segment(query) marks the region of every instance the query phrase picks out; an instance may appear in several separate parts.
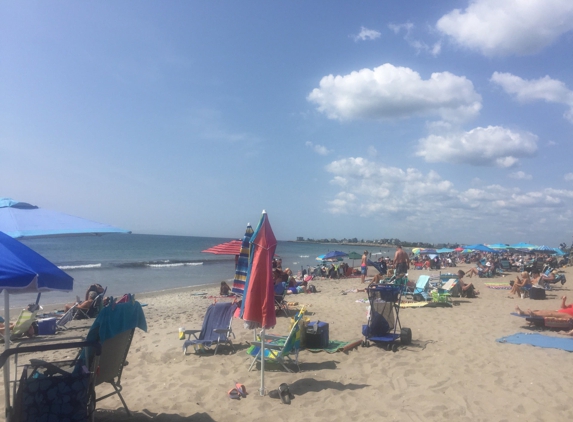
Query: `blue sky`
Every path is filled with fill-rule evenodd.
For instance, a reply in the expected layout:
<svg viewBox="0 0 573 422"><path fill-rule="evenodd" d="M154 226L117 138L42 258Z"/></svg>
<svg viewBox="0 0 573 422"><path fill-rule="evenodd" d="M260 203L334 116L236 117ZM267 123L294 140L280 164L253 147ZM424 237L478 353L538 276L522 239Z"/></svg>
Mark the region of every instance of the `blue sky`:
<svg viewBox="0 0 573 422"><path fill-rule="evenodd" d="M0 6L0 162L2 170L0 195L144 233L240 237L247 222L256 223L265 208L278 239L306 237L398 238L411 241L475 243L526 242L554 245L572 241L573 199L572 139L573 131L573 3L569 0L480 0L466 1L345 2L341 1L97 2L3 2Z"/></svg>

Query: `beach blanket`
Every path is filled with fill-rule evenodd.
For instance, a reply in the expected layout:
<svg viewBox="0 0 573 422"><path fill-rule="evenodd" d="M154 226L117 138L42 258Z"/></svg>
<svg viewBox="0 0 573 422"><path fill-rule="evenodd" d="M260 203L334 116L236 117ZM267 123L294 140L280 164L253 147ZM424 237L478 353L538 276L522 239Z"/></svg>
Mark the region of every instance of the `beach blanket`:
<svg viewBox="0 0 573 422"><path fill-rule="evenodd" d="M484 283L486 287L490 288L490 289L509 290L511 290L512 287L507 283Z"/></svg>
<svg viewBox="0 0 573 422"><path fill-rule="evenodd" d="M420 302L401 302L400 304L400 308L415 308L424 307L429 305L429 302L426 302L422 301Z"/></svg>
<svg viewBox="0 0 573 422"><path fill-rule="evenodd" d="M525 344L545 348L553 348L573 352L573 338L554 337L536 333L531 334L525 333L518 333L513 335L500 338L495 341L502 343Z"/></svg>
<svg viewBox="0 0 573 422"><path fill-rule="evenodd" d="M309 348L305 350L307 350L315 353L324 351L331 354L331 353L335 353L341 351L345 346L349 344L349 342L338 341L334 340L330 340L327 348L315 349L311 349Z"/></svg>

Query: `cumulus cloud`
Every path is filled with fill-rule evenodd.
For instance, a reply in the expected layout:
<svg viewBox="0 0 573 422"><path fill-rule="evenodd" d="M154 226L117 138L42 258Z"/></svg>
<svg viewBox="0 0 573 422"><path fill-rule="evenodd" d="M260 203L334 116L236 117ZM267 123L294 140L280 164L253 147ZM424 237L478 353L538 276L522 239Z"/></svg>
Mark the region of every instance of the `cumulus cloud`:
<svg viewBox="0 0 573 422"><path fill-rule="evenodd" d="M416 72L409 68L392 66L392 64L385 64L373 69L362 69L346 75L329 75L322 78L319 85L308 95L307 100L317 105L319 111L325 114L331 119L347 120L358 119L383 119L406 118L416 116L438 116L447 121L463 121L478 115L481 108L481 97L474 89L472 82L464 77L447 72L433 73L426 81Z"/></svg>
<svg viewBox="0 0 573 422"><path fill-rule="evenodd" d="M509 177L518 180L531 180L533 176L522 171L518 171L509 174Z"/></svg>
<svg viewBox="0 0 573 422"><path fill-rule="evenodd" d="M305 145L310 148L318 154L323 156L327 155L332 152L332 151L321 145L315 144L309 141L307 141Z"/></svg>
<svg viewBox="0 0 573 422"><path fill-rule="evenodd" d="M490 80L501 87L507 93L515 97L516 100L523 103L538 100L547 101L545 102L564 104L570 108L564 115L567 119L573 123L573 91L569 90L563 82L553 79L548 76L542 78L531 80L525 80L517 76L507 73L494 72Z"/></svg>
<svg viewBox="0 0 573 422"><path fill-rule="evenodd" d="M487 56L525 55L535 53L552 43L563 34L573 29L573 2L566 0L473 0L465 10L455 9L439 19L436 25L437 29L461 46L478 51Z"/></svg>
<svg viewBox="0 0 573 422"><path fill-rule="evenodd" d="M556 236L568 230L573 220L573 191L548 188L531 191L504 187L498 184L462 189L456 188L453 182L443 179L435 170L426 173L414 168L405 169L386 166L361 157L334 160L326 166L326 171L332 175L331 184L339 189L327 204L330 213L364 217L373 220L379 219L387 228L420 239L438 227L443 236L446 227L448 236L456 235L471 236L472 228L479 223L479 242L490 236L499 238L500 233L523 233L530 228L539 236L540 225L536 224L543 218L548 220L547 230Z"/></svg>
<svg viewBox="0 0 573 422"><path fill-rule="evenodd" d="M489 126L487 127L478 127L466 132L453 132L441 135L434 134L419 140L417 155L423 157L428 162L446 162L479 166L495 166L505 168L511 167L518 163L520 157L533 157L537 150L537 136L527 132L515 132L499 126Z"/></svg>
<svg viewBox="0 0 573 422"><path fill-rule="evenodd" d="M441 51L441 43L437 42L432 45L429 45L422 41L415 39L412 34L414 27L413 23L406 23L404 24L389 24L388 27L397 35L404 31L404 40L419 53L423 51L429 53L434 56L438 56Z"/></svg>
<svg viewBox="0 0 573 422"><path fill-rule="evenodd" d="M359 41L372 40L379 38L381 35L381 33L375 30L369 29L361 26L361 30L359 34L351 36L355 41Z"/></svg>

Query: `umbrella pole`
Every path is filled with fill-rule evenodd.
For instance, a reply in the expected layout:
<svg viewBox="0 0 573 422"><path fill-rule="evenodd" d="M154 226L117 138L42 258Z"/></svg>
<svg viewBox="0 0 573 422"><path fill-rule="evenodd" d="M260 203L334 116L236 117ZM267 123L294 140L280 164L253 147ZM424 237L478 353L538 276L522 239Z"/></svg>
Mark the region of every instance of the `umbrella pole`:
<svg viewBox="0 0 573 422"><path fill-rule="evenodd" d="M260 396L264 396L265 394L264 381L264 367L265 357L264 353L265 337L265 329L263 328L260 333L261 339L261 379Z"/></svg>
<svg viewBox="0 0 573 422"><path fill-rule="evenodd" d="M10 358L5 363L3 369L4 382L5 396L5 413L6 421L10 422L11 405L10 398ZM9 303L9 294L7 289L4 289L4 296L5 316L4 329L5 349L6 351L10 349L10 326Z"/></svg>

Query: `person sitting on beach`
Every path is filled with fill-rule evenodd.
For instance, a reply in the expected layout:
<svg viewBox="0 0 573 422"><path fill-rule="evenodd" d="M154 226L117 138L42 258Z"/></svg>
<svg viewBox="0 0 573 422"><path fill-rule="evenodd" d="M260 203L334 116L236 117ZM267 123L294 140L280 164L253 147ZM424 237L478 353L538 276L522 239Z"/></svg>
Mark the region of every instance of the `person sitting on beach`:
<svg viewBox="0 0 573 422"><path fill-rule="evenodd" d="M510 293L513 294L519 295L524 292L523 288L527 286L531 286L531 280L528 272L521 272L521 279L519 275L518 275L513 283L512 288Z"/></svg>
<svg viewBox="0 0 573 422"><path fill-rule="evenodd" d="M90 291L88 294L88 299L82 302L79 302L79 296L78 298L78 302L76 302L76 304L66 304L64 308L66 312L70 309L75 305L77 304L77 308L82 310L86 312L89 311L95 299L98 295L95 291Z"/></svg>
<svg viewBox="0 0 573 422"><path fill-rule="evenodd" d="M467 271L467 274L469 278L472 278L473 275L477 275L478 277L482 277L485 271L486 270L482 264L478 261L475 268L472 268Z"/></svg>
<svg viewBox="0 0 573 422"><path fill-rule="evenodd" d="M560 309L556 311L550 310L538 310L530 311L532 310L522 311L517 305L515 309L518 314L524 316L550 317L564 319L573 319L573 305L567 305L566 303L567 297L563 295Z"/></svg>
<svg viewBox="0 0 573 422"><path fill-rule="evenodd" d="M231 289L228 284L224 281L221 281L220 290L220 296L227 296L231 294Z"/></svg>
<svg viewBox="0 0 573 422"><path fill-rule="evenodd" d="M464 297L471 298L475 298L478 294L479 296L479 291L476 289L472 283L468 283L466 284L463 280L463 278L465 274L465 272L459 269L458 274L458 284L461 291L461 296Z"/></svg>

